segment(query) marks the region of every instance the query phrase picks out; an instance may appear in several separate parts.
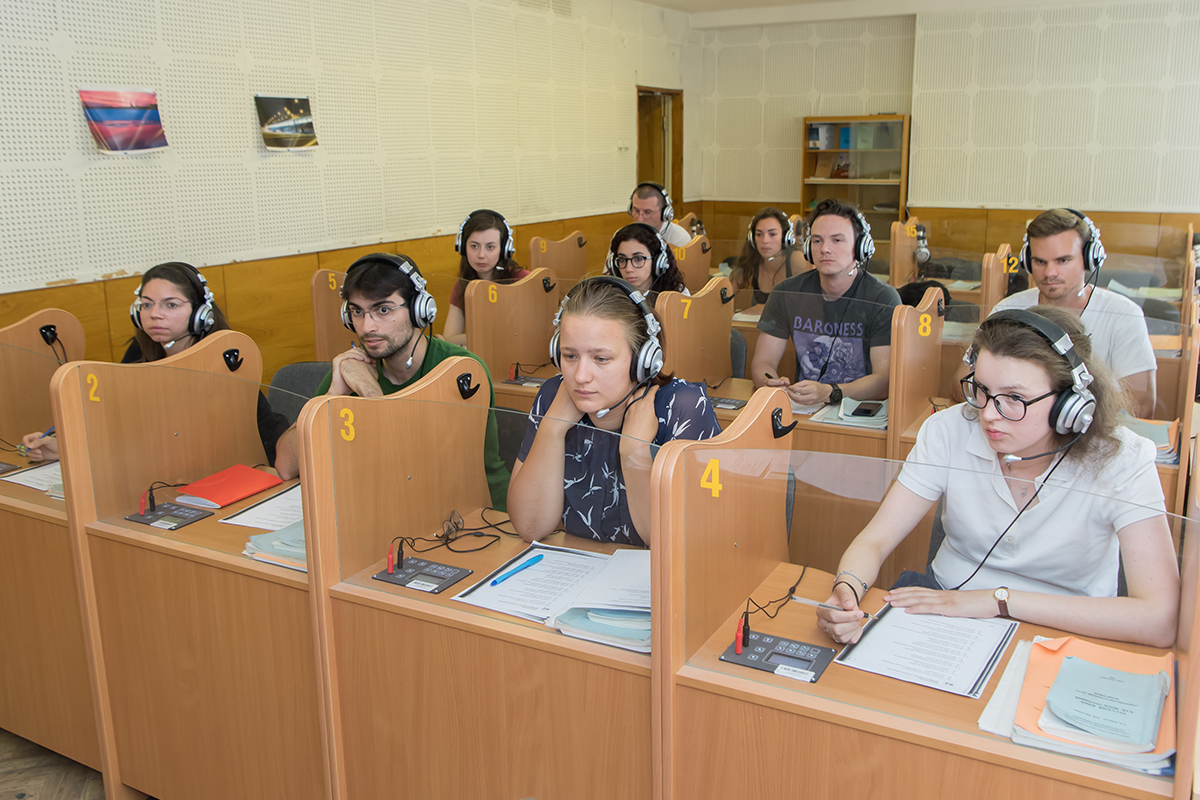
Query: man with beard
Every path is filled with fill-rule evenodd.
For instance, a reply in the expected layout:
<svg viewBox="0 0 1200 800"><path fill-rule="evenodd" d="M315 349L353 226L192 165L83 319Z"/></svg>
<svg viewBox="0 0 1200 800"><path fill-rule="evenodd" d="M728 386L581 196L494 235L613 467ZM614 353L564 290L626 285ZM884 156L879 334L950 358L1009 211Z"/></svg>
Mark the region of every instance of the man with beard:
<svg viewBox="0 0 1200 800"><path fill-rule="evenodd" d="M479 358L461 346L421 334L432 326L437 312L435 299L426 291L426 283L412 259L406 256L375 253L359 259L349 268L342 290L342 322L358 336L362 348L353 347L333 359L331 372L318 387L317 394L369 397L388 395L405 388L426 375L443 360L457 356L473 358L483 366L489 381L489 405L494 407L494 396L489 373ZM509 474L499 454L498 428L494 413L489 412L485 436L485 466L493 507L505 511ZM294 425L280 439L277 448L276 469L284 479L298 475L297 437Z"/></svg>

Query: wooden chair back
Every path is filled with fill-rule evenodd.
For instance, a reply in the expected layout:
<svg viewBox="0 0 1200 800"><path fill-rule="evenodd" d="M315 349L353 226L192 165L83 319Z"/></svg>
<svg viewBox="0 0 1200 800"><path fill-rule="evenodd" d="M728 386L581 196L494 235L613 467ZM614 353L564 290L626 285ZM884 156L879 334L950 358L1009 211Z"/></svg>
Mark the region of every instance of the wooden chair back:
<svg viewBox="0 0 1200 800"><path fill-rule="evenodd" d="M941 371L941 342L945 311L942 293L937 288L929 288L917 307L901 305L894 310L891 331L891 357L889 369L888 436L887 452L890 459L901 459L901 435L920 415L927 414L930 407L929 398L937 395Z"/></svg>
<svg viewBox="0 0 1200 800"><path fill-rule="evenodd" d="M552 270L555 275L567 280L580 280L587 274L587 241L582 232L577 229L560 240L554 241L539 237L532 237L529 245L530 255L529 259L530 271L544 268Z"/></svg>
<svg viewBox="0 0 1200 800"><path fill-rule="evenodd" d="M84 328L77 318L65 310L52 308L40 310L11 325L0 328L0 373L11 377L0 383L0 439L15 445L24 435L37 431L45 431L52 423L50 388L51 379L61 363L83 358L85 347Z"/></svg>
<svg viewBox="0 0 1200 800"><path fill-rule="evenodd" d="M673 374L677 377L714 386L729 379L732 374L730 339L734 309L732 284L726 276L710 279L705 287L689 298L678 292L662 292L657 298L655 309L662 325L662 341L664 349L664 374Z"/></svg>
<svg viewBox="0 0 1200 800"><path fill-rule="evenodd" d="M706 236L701 235L693 238L687 245L680 247L672 247L677 265L683 276L685 285L692 294L699 292L708 282L711 263L711 244Z"/></svg>
<svg viewBox="0 0 1200 800"><path fill-rule="evenodd" d="M1000 245L995 253L986 253L983 257L981 267L981 276L979 320L985 320L996 304L1006 296L1008 285L1008 275L1018 269L1016 257L1012 253L1010 244L1005 243Z"/></svg>
<svg viewBox="0 0 1200 800"><path fill-rule="evenodd" d="M343 325L340 312L343 299L340 294L347 273L326 269L319 269L312 275L311 286L316 360L329 362L336 356L348 350L357 340L355 334Z"/></svg>
<svg viewBox="0 0 1200 800"><path fill-rule="evenodd" d="M889 283L894 287L898 288L917 279L917 265L915 255L917 242L916 225L920 224L917 216L912 216L906 222L892 221L890 229L889 264Z"/></svg>
<svg viewBox="0 0 1200 800"><path fill-rule="evenodd" d="M556 274L548 268L537 268L525 277L511 284L499 284L480 280L472 281L467 285L465 294L467 349L483 359L495 380L505 380L513 363L535 366L549 361L549 344L553 334L553 320L559 304L560 290Z"/></svg>

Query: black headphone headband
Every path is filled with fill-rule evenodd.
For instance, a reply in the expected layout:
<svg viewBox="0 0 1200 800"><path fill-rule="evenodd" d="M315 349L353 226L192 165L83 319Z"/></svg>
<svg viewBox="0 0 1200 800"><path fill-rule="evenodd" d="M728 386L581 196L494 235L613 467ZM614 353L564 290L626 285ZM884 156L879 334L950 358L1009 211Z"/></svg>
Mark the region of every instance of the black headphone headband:
<svg viewBox="0 0 1200 800"><path fill-rule="evenodd" d="M559 346L562 313L568 300L587 284L605 284L615 286L637 306L645 321L647 328L647 338L638 351L633 353L630 370L630 378L639 383L652 379L660 373L663 365L663 351L657 335L661 332L661 326L650 305L640 291L624 280L605 275L588 278L580 282L567 293L555 315L553 323L555 330L550 343L550 357L555 367L561 369L561 356Z"/></svg>

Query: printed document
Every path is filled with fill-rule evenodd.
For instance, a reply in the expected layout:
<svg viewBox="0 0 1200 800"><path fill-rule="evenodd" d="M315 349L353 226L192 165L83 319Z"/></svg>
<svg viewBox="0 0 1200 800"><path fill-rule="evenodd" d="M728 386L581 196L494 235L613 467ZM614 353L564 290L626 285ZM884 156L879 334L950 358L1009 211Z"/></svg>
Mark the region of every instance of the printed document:
<svg viewBox="0 0 1200 800"><path fill-rule="evenodd" d="M298 483L219 522L273 531L277 531L303 519L303 510L300 484Z"/></svg>
<svg viewBox="0 0 1200 800"><path fill-rule="evenodd" d="M607 555L535 543L477 583L453 598L473 605L543 623L569 604L594 575L598 573L610 559ZM544 557L540 562L511 576L496 586L491 586L491 581L540 554Z"/></svg>
<svg viewBox="0 0 1200 800"><path fill-rule="evenodd" d="M5 481L44 491L63 483L60 462L56 461L44 465L34 467L5 475L1 479Z"/></svg>

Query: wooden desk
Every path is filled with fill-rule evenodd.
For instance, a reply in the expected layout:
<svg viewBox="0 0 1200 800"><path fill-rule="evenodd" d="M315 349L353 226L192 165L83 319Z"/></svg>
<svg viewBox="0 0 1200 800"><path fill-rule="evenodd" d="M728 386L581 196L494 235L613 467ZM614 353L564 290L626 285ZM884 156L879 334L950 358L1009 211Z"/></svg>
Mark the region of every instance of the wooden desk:
<svg viewBox="0 0 1200 800"><path fill-rule="evenodd" d="M254 343L242 334L224 330L175 357L146 366L76 362L58 370L51 386L66 481L73 557L79 571L89 666L97 703L106 797L125 799L143 792L164 800L249 796L260 798L321 798L324 794L317 673L306 576L245 558L240 552L253 529L216 522L261 497L245 500L176 532L163 532L122 519L137 509L139 495L154 479L174 483L198 479L236 463L255 465L266 460L254 418L263 361Z"/></svg>
<svg viewBox="0 0 1200 800"><path fill-rule="evenodd" d="M1017 745L978 730L977 721L1007 662L1007 655L979 702L834 665L814 685L719 662L749 596L761 603L784 596L803 570L777 556L787 545L766 514L778 513L760 496L747 496L747 486L763 494L785 477L754 462L754 452L727 450L700 442L672 442L660 450L653 475L658 546L670 556L656 573L663 625L654 627L654 677L661 718L656 770L663 798L792 798L799 788L820 797L850 794L896 797L942 797L957 794L982 798L1190 797L1195 758L1197 708L1200 704L1200 660L1190 657L1197 634L1197 576L1200 571L1200 541L1185 535L1181 613L1176 651L1180 668L1176 779L1153 777ZM811 608L788 602L774 621L754 614L753 629L828 646ZM822 601L831 591L833 576L810 566L797 594ZM698 466L720 460L725 487L717 498L697 485ZM876 611L882 604L883 591L870 591L863 608ZM1023 623L1017 638L1056 632ZM744 516L747 522L735 528L728 520ZM1143 653L1162 651L1130 645Z"/></svg>
<svg viewBox="0 0 1200 800"><path fill-rule="evenodd" d="M486 394L463 395L457 388L464 373L477 386L483 370L471 359L448 359L417 384L383 399L319 398L306 405L299 422L310 567L325 699L324 719L334 799L373 797L650 797L652 791L650 658L560 635L548 628L462 604L450 598L526 547L512 535L480 552L460 555L441 548L425 554L432 560L472 568L476 574L441 595L424 594L371 579L383 567L388 542L394 534L432 536L457 508L475 528L488 497L480 447L487 411ZM422 409L433 402L452 423L435 427L425 424ZM550 542L610 551L613 547L556 534ZM337 432L349 412L359 433L349 442Z"/></svg>
<svg viewBox="0 0 1200 800"><path fill-rule="evenodd" d="M65 503L31 488L0 480L0 645L5 655L0 661L0 727L96 769L100 767L100 750L88 671L77 581L72 561ZM0 439L14 446L27 433L47 429L53 422L49 383L63 355L69 360L82 358L85 347L83 328L73 315L59 309L44 309L0 330ZM14 452L3 452L0 460L23 468L33 463ZM39 329L53 325L57 350L46 343Z"/></svg>

